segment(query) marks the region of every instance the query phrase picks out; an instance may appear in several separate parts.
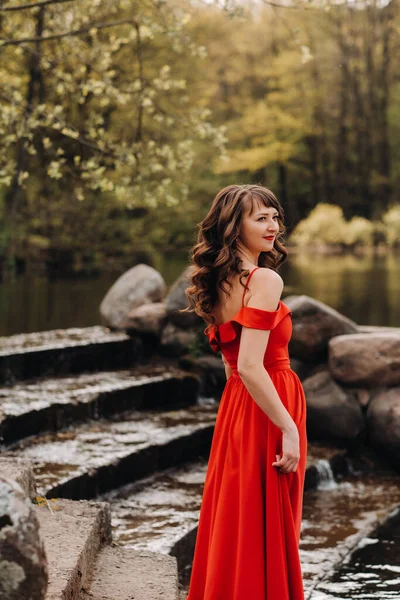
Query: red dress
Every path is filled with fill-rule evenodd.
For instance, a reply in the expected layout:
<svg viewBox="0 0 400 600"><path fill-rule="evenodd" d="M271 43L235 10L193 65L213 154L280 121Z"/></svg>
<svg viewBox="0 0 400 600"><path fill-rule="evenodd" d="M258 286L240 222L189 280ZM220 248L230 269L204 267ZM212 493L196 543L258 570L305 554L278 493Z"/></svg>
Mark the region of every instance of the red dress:
<svg viewBox="0 0 400 600"><path fill-rule="evenodd" d="M242 307L233 319L220 325L209 325L205 330L213 349L222 351L233 371L227 382L219 405L204 487L189 592L187 600L304 600L302 577L298 549L299 544L307 448L305 395L299 378L290 368L288 345L292 332L291 310L280 300L277 311L268 311L244 306L242 300ZM281 453L282 433L250 396L237 371L237 361L242 327L271 330L264 358L264 367L268 372L282 401L298 427L300 439L300 461L296 472L287 474L281 472L271 465Z"/></svg>

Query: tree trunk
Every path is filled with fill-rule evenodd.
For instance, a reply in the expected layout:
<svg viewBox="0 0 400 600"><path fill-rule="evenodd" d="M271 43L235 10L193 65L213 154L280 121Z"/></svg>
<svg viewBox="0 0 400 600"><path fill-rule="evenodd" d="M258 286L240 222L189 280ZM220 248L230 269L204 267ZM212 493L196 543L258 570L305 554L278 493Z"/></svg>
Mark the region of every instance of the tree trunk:
<svg viewBox="0 0 400 600"><path fill-rule="evenodd" d="M29 157L28 153L26 149L27 138L21 137L18 141L17 147L16 166L14 175L10 187L5 195L4 202L4 208L5 228L7 239L7 245L5 254L4 277L8 279L15 277L18 240L19 216L24 203L23 175L27 168ZM35 43L35 50L29 56L28 66L29 72L29 82L27 92L24 119L26 121L32 113L36 100L40 102L43 97L43 83L40 65L41 53L40 43ZM44 8L42 7L38 12L36 22L36 37L41 38L44 27Z"/></svg>

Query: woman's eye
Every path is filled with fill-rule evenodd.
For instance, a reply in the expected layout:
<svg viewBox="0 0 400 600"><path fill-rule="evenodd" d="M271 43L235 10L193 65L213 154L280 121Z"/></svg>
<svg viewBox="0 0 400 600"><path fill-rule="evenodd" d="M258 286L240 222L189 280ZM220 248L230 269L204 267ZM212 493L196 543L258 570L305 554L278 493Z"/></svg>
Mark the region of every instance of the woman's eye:
<svg viewBox="0 0 400 600"><path fill-rule="evenodd" d="M260 221L266 218L264 217L262 217L257 220Z"/></svg>

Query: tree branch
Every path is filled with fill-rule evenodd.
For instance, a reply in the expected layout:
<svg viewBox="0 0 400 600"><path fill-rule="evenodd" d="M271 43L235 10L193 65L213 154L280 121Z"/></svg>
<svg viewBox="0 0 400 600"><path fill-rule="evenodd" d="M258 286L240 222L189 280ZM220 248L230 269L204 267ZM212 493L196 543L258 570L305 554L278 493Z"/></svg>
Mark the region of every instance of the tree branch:
<svg viewBox="0 0 400 600"><path fill-rule="evenodd" d="M5 7L0 6L0 12L19 11L38 7L42 7L47 5L63 3L69 2L73 2L76 0L44 0L29 4L5 6Z"/></svg>
<svg viewBox="0 0 400 600"><path fill-rule="evenodd" d="M132 19L122 19L117 21L101 24L93 24L87 27L59 34L55 34L38 38L37 37L31 38L25 38L13 40L7 39L0 40L0 47L11 45L17 45L25 43L32 43L48 41L83 34L81 33L86 33L93 29L102 29L115 26L126 24L132 24L136 22Z"/></svg>

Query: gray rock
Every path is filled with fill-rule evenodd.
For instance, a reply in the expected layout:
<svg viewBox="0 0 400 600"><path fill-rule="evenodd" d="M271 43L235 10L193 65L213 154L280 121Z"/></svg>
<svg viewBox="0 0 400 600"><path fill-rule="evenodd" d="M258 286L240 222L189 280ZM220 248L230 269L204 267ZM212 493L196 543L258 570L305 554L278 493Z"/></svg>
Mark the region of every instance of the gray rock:
<svg viewBox="0 0 400 600"><path fill-rule="evenodd" d="M164 329L162 334L160 348L161 353L169 356L178 357L185 353L187 353L191 344L195 343L196 339L196 332L194 331L180 329L171 323L168 323Z"/></svg>
<svg viewBox="0 0 400 600"><path fill-rule="evenodd" d="M7 479L11 479L21 486L25 496L26 496L33 500L37 494L36 486L32 464L25 459L5 457L0 457L0 477L3 477Z"/></svg>
<svg viewBox="0 0 400 600"><path fill-rule="evenodd" d="M343 384L363 387L392 386L400 384L400 331L393 333L384 332L380 333L363 333L336 337L329 341L329 368L334 378Z"/></svg>
<svg viewBox="0 0 400 600"><path fill-rule="evenodd" d="M43 543L39 535L39 524L32 505L17 482L0 476L0 598L6 600L45 600L48 582L48 567Z"/></svg>
<svg viewBox="0 0 400 600"><path fill-rule="evenodd" d="M163 300L166 292L166 285L160 273L148 265L140 264L130 269L117 279L104 298L100 306L100 312L103 323L108 326L115 329L121 329L129 314L133 309L151 302L159 302Z"/></svg>
<svg viewBox="0 0 400 600"><path fill-rule="evenodd" d="M123 322L122 327L130 333L147 334L152 334L157 336L161 336L162 330L166 323L167 319L167 312L165 304L166 303L159 302L146 304L132 310L128 315L125 321Z"/></svg>
<svg viewBox="0 0 400 600"><path fill-rule="evenodd" d="M168 319L171 323L183 329L187 329L196 326L203 321L195 312L189 312L182 313L178 310L188 307L188 300L185 294L185 290L190 284L189 279L192 267L188 266L172 286L165 300L167 309Z"/></svg>
<svg viewBox="0 0 400 600"><path fill-rule="evenodd" d="M306 379L303 383L307 404L307 432L311 439L327 439L339 441L348 441L357 437L364 428L364 419L360 405L354 395L338 386L332 378L329 372L325 370Z"/></svg>
<svg viewBox="0 0 400 600"><path fill-rule="evenodd" d="M298 296L290 296L285 298L284 302L292 311L292 315L293 331L289 346L290 355L301 360L311 362L320 362L326 357L329 340L335 336L349 334L357 332L357 325L352 321L342 315L331 307L308 296L304 295Z"/></svg>
<svg viewBox="0 0 400 600"><path fill-rule="evenodd" d="M368 407L367 414L367 424L368 438L371 444L378 450L384 453L390 460L396 468L400 471L400 386L387 389L380 390L372 399Z"/></svg>

